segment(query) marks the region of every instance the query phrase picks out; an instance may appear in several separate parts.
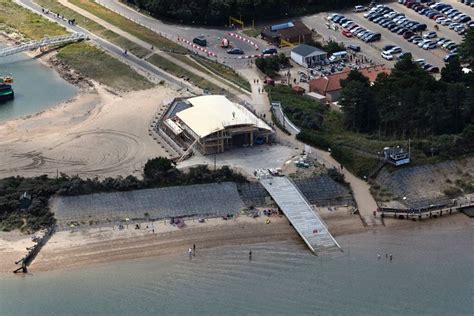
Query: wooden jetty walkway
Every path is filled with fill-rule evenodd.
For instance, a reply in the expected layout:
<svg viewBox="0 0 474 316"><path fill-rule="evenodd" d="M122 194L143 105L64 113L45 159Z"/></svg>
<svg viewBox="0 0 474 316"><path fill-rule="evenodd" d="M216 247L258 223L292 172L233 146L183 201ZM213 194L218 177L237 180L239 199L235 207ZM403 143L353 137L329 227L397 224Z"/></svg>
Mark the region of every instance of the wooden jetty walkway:
<svg viewBox="0 0 474 316"><path fill-rule="evenodd" d="M257 175L260 182L268 192L273 199L291 223L301 237L313 253L316 254L323 252L335 250L343 251L328 229L324 222L312 208L309 203L291 180L286 177L275 177L267 173L261 172Z"/></svg>

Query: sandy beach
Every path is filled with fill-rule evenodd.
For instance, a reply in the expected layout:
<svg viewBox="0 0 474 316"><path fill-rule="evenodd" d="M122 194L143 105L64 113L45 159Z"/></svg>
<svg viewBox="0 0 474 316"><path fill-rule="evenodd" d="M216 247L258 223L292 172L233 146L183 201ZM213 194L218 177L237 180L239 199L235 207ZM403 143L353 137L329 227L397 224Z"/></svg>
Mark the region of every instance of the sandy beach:
<svg viewBox="0 0 474 316"><path fill-rule="evenodd" d="M164 149L149 135L148 128L164 99L172 98L179 93L162 86L149 90L130 93L119 96L112 93L100 86L96 86L96 92L82 92L74 99L36 115L7 122L0 125L0 155L2 159L0 163L0 177L15 176L19 174L23 176L36 176L44 174L54 176L59 172L87 177L103 177L123 175L141 175L143 165L150 158L167 155Z"/></svg>
<svg viewBox="0 0 474 316"><path fill-rule="evenodd" d="M200 248L210 248L228 245L241 245L288 240L295 240L305 247L304 243L284 216L277 216L253 218L243 215L230 220L224 220L220 218L211 218L202 223L192 219L185 219L185 227L181 228L171 225L167 221L147 222L140 223L140 229L135 229L134 224L124 225L124 229L119 230L117 226L76 228L72 230L56 232L41 251L30 267L30 271L40 271L66 269L121 260L185 253L192 244L196 244ZM23 256L26 252L26 247L32 246L31 235L22 235L18 232L0 233L0 273L9 272L15 268L14 262ZM317 212L325 219L329 229L336 236L367 231L357 215L350 215L345 207L334 210L321 209ZM269 218L270 223L264 223Z"/></svg>
<svg viewBox="0 0 474 316"><path fill-rule="evenodd" d="M205 223L200 223L196 220L187 219L185 227L181 229L162 221L141 223L140 229L135 229L134 225L130 224L120 231L117 227L98 227L56 232L41 251L30 267L31 272L74 268L132 259L180 254L187 254L188 248L195 244L199 250L229 245L249 245L257 243L274 242L289 240L300 242L303 249L307 248L284 216L271 216L269 225L265 223L266 217L252 218L245 216L240 216L235 219L225 221L221 218L208 219ZM394 235L408 229L413 230L430 229L457 230L474 229L474 222L463 214L459 213L441 218L419 222L405 220L387 219L385 227L370 228L364 227L358 215L350 215L344 207L336 210L319 209L318 213L322 216L331 232L336 238L342 236L370 231L374 232L374 237L382 233ZM0 273L10 273L17 266L13 263L25 254L25 248L32 245L31 237L15 232L0 234Z"/></svg>

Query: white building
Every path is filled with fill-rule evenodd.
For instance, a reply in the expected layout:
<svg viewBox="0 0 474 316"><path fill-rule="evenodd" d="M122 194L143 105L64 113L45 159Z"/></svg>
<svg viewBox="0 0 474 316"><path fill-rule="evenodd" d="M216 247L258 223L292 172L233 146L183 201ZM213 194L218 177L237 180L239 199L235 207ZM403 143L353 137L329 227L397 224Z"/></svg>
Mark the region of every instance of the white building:
<svg viewBox="0 0 474 316"><path fill-rule="evenodd" d="M319 48L304 44L298 46L292 50L290 56L293 61L302 66L307 67L311 67L315 65L319 65L327 60L327 53L320 49Z"/></svg>
<svg viewBox="0 0 474 316"><path fill-rule="evenodd" d="M250 111L245 106L233 102L222 95L210 95L206 96L201 96L185 99L176 99L168 110L164 118L162 128L172 138L184 148L188 148L191 144L204 154L222 153L229 148L243 146L252 146L256 144L269 143L269 138L274 132L272 128L260 118Z"/></svg>

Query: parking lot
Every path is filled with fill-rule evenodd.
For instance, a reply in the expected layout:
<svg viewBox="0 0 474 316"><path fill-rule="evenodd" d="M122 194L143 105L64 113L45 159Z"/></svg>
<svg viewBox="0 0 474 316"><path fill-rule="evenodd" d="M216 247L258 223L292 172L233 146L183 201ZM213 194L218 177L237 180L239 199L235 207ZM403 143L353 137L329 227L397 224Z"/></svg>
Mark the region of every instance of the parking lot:
<svg viewBox="0 0 474 316"><path fill-rule="evenodd" d="M271 47L271 46L261 40L245 36L240 34L245 40L243 40L230 36L229 33L237 34L236 30L226 29L215 29L199 27L195 28L179 26L179 30L174 30L177 36L192 43L194 38L201 36L205 38L208 44L203 48L215 54L214 58L235 68L238 68L243 65L247 65L248 60L241 57L259 54L266 48ZM238 48L242 50L244 54L231 54L227 53L227 50L233 48ZM229 43L229 47L221 47L223 37L224 38L228 39ZM200 52L197 48L192 50L204 55L207 55L207 53ZM255 45L250 44L246 40L252 41Z"/></svg>
<svg viewBox="0 0 474 316"><path fill-rule="evenodd" d="M397 53L392 62L381 57L382 48L388 45L394 45L400 47L403 52L410 52L414 59L423 59L430 64L441 69L444 65L443 57L450 53L446 48L440 47L429 49L424 49L415 44L410 42L401 35L393 32L377 23L368 20L364 15L367 12L355 12L349 10L338 13L363 28L381 34L381 40L367 43L355 37L348 37L342 34L343 28L335 23L331 23L331 28L326 27L327 19L332 13L321 14L305 17L303 21L326 39L344 43L346 47L350 44L355 44L361 46L361 54L365 55L371 60L377 63L382 63L392 66L397 61ZM431 40L434 42L444 38L458 44L462 41L463 36L459 34L454 30L445 25L437 24L436 21L411 9L400 3L394 1L386 4L387 7L404 15L409 20L422 24L426 24L427 28L424 32L413 32L421 35L428 32L436 32L436 36ZM446 0L442 2L450 5L469 16L474 16L474 8L453 0ZM333 24L338 26L336 31Z"/></svg>

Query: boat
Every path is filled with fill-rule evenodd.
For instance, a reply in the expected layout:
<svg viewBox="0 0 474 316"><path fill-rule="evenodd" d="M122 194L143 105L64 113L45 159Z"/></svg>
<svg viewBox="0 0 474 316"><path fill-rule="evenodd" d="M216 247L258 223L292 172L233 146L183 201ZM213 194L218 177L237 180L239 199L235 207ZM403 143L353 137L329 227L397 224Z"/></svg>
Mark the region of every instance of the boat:
<svg viewBox="0 0 474 316"><path fill-rule="evenodd" d="M3 76L5 77L0 77L0 102L5 101L12 100L14 97L14 92L12 88L11 83L13 83L13 77L9 76Z"/></svg>
<svg viewBox="0 0 474 316"><path fill-rule="evenodd" d="M11 85L7 84L0 83L0 101L4 101L11 100L14 98L14 92Z"/></svg>

